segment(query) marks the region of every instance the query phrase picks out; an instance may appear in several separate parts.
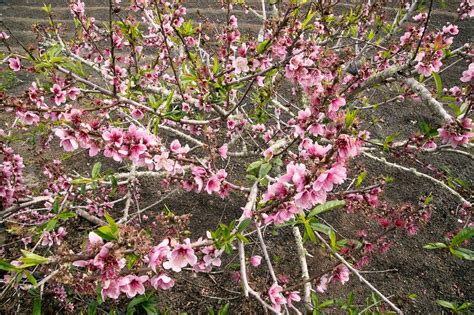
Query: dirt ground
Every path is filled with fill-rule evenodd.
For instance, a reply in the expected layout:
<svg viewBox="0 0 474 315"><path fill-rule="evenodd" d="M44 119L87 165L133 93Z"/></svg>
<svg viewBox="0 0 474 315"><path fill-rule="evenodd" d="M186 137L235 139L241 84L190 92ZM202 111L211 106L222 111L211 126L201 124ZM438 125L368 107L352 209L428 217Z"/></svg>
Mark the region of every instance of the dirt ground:
<svg viewBox="0 0 474 315"><path fill-rule="evenodd" d="M376 255L369 265L363 269L368 280L408 314L440 314L442 309L433 302L438 299L461 302L474 302L474 282L473 263L455 258L446 251L429 251L422 248L427 243L441 241L448 231L452 231L456 222L456 200L431 183L409 174L384 167L369 160L360 159L354 163L366 167L370 177L390 175L395 179L386 189L382 199L393 205L416 203L420 196L433 194L434 211L428 223L421 228L416 236L411 237L399 232L390 235L392 242L391 249L385 255ZM177 275L176 285L171 292L160 293L158 298L161 309L192 314L206 313L209 306L218 309L228 302L232 314L259 314L264 312L255 301L241 297L239 284L231 279L237 264L236 252L224 260L225 268L218 272L210 274ZM216 227L219 222L227 222L240 216L245 196L233 193L230 199L222 200L207 195L180 192L172 194L161 203L150 209L146 214L151 218L163 209L165 203L176 214L192 213L189 229L195 238ZM403 101L382 106L368 118L379 122L369 129L374 137L385 137L400 130L405 135L413 133L422 119L437 125L441 122L420 103L413 101ZM40 21L44 16L39 9L41 0L0 0L0 17L24 42L31 42L34 38L30 32L31 24ZM268 243L277 274L289 276L289 283L298 283L300 275L294 259L296 250L290 229L267 229ZM425 165L447 166L472 188L474 184L474 164L472 159L452 154L419 157ZM364 228L377 230L372 218L359 214L352 216L340 211L323 215L324 219L331 223L339 234L355 239L355 231ZM331 285L327 293L319 294L319 301L332 298L342 299L353 291L356 305L363 307L366 298L370 296L370 291L354 277L345 285ZM159 182L146 178L141 181L141 201L142 207L152 204L169 193ZM43 163L42 154L38 151L30 151L19 145L18 150L26 157L27 173L32 185L37 185ZM218 19L220 14L213 0L187 0L192 16L198 17L197 9L212 19ZM10 297L0 302L0 314L30 314L32 301L18 301ZM311 275L319 274L335 263L328 260L317 246L309 246L312 256L308 261ZM453 18L454 3L449 1L448 9L437 9L433 15L431 26L440 27ZM272 282L264 267L250 269L250 281L253 286L263 288ZM73 156L68 162L67 168L88 171L92 166L90 159L82 152ZM462 62L441 75L445 86L456 85L460 73L468 67ZM8 257L18 252L18 240L3 232L3 256ZM460 24L459 42L472 42L473 24L467 21ZM43 303L45 314L63 314L64 310L58 309L55 301L46 298ZM64 8L65 0L56 0L58 20L69 23L68 10ZM239 11L247 31L258 30L257 20ZM78 243L82 242L84 231L76 228L85 224L72 221L69 231L76 229ZM93 6L99 18L104 11L101 1L85 1ZM28 79L20 77L14 88L20 90L27 85ZM257 242L250 237L254 249L253 254L261 254ZM432 172L409 161L403 161L404 165L417 166L420 171ZM341 309L333 308L326 312L331 315L345 313ZM234 165L233 174L241 173L245 165ZM9 117L2 114L0 128L4 128ZM104 160L105 166L116 169L117 165ZM143 222L136 221L137 226L151 223L151 219ZM252 5L260 1L246 1Z"/></svg>

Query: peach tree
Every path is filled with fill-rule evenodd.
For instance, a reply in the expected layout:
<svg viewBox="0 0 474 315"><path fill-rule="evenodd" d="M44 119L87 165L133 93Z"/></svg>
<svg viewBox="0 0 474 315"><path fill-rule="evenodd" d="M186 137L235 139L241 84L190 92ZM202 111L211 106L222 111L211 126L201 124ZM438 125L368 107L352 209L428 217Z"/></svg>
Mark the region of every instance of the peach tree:
<svg viewBox="0 0 474 315"><path fill-rule="evenodd" d="M318 295L337 283L346 283L353 274L373 291L378 303L402 315L402 310L358 272L376 255L390 250L390 232L413 235L430 217L432 196L424 196L418 203L393 207L378 198L391 178L369 178L366 171L354 169L353 160L359 156L387 167L410 173L453 195L459 203L459 223L446 243L434 241L426 248L448 250L461 259L474 259L473 252L462 246L473 234L469 185L459 180L455 183L443 174L423 172L392 158L403 156L415 160L418 154L456 153L472 158L472 81L474 73L473 50L469 43L454 43L459 31L457 23L474 15L474 3L468 0L461 1L456 19L438 29L429 25L433 7L443 1L354 1L339 11L338 0L311 1L307 0L263 1L257 9L240 0L216 0L216 7L222 8L222 22L187 19L186 1L140 0L110 0L108 23L98 23L81 0L71 0L70 7L74 36L65 35L65 26L56 22L51 4L43 7L48 24L36 28L38 43L34 48L22 43L6 25L0 34L4 52L0 56L4 73L22 74L30 80L25 91L0 91L0 107L9 128L0 129L0 181L1 221L25 243L21 252L3 254L0 267L4 272L4 292L35 296L33 312L40 315L43 290L51 290L66 311L121 308L117 301L127 301L130 314L140 309L151 314L157 312L149 296L172 289L178 277L217 270L234 251L238 255L239 269L233 275L240 285L242 294L272 313L319 312ZM240 216L202 235L187 232L190 216L174 214L172 202L160 213L149 210L165 199L146 205L141 202L142 178L155 178L164 194L178 190L230 200L235 194L248 200L235 209ZM368 130L371 123L365 114L391 102L402 102L413 98L437 116L436 125L422 124L419 131L402 140L394 134L385 138L373 137ZM267 245L270 228L288 229L296 239L286 246L296 249L293 260L299 264L301 278L291 281L278 277ZM346 216L362 213L380 226L378 232L354 231L350 239L340 236L324 217L330 211L340 211ZM24 150L17 144L29 144L47 153L35 188L25 179ZM321 258L329 260L333 266L321 275L309 274L307 258L316 246L325 250ZM440 74L456 62L466 65L455 86L444 87ZM66 152L68 157L84 152L94 167L70 169L57 150ZM257 32L243 31L234 12L237 8L261 22ZM268 283L256 287L249 276L250 268L265 268L269 275ZM262 255L248 255L249 237L255 238ZM85 231L83 240L72 239L73 229ZM24 50L14 51L11 43L19 44ZM189 204L189 214L198 215Z"/></svg>

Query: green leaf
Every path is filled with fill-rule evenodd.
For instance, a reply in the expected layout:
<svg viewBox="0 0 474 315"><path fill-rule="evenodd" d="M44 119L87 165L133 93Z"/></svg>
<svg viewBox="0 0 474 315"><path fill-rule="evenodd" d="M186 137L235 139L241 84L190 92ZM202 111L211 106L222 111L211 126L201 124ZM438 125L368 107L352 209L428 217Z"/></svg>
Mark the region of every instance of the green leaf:
<svg viewBox="0 0 474 315"><path fill-rule="evenodd" d="M264 178L270 171L272 167L272 165L271 164L267 162L268 163L264 163L260 166L259 173L259 178Z"/></svg>
<svg viewBox="0 0 474 315"><path fill-rule="evenodd" d="M41 307L41 298L40 296L36 296L34 300L32 312L32 315L39 315L43 314L41 312L42 305Z"/></svg>
<svg viewBox="0 0 474 315"><path fill-rule="evenodd" d="M23 272L26 276L29 282L34 286L38 285L37 284L37 281L35 277L29 272L26 270L23 271Z"/></svg>
<svg viewBox="0 0 474 315"><path fill-rule="evenodd" d="M0 270L3 270L9 272L14 272L18 270L18 268L11 264L1 259L0 260Z"/></svg>
<svg viewBox="0 0 474 315"><path fill-rule="evenodd" d="M453 246L458 246L464 242L464 241L474 237L474 227L466 227L456 234L452 240L451 241L450 245Z"/></svg>
<svg viewBox="0 0 474 315"><path fill-rule="evenodd" d="M373 29L372 28L370 32L367 36L367 38L370 42L375 36L375 33Z"/></svg>
<svg viewBox="0 0 474 315"><path fill-rule="evenodd" d="M257 54L260 54L264 52L268 45L270 41L271 40L267 39L258 44L256 50Z"/></svg>
<svg viewBox="0 0 474 315"><path fill-rule="evenodd" d="M260 167L263 163L263 161L262 160L258 160L253 162L247 167L246 172L251 174L258 175L254 173L260 168Z"/></svg>
<svg viewBox="0 0 474 315"><path fill-rule="evenodd" d="M425 205L429 205L432 201L433 200L433 196L431 192L430 193L425 199L423 204Z"/></svg>
<svg viewBox="0 0 474 315"><path fill-rule="evenodd" d="M244 231L252 222L252 220L248 218L248 219L243 220L239 225L237 229L237 232L240 233Z"/></svg>
<svg viewBox="0 0 474 315"><path fill-rule="evenodd" d="M344 200L332 200L334 201L329 201L321 205L319 205L312 209L310 213L309 213L307 217L309 218L314 217L314 216L331 210L342 207L346 204Z"/></svg>
<svg viewBox="0 0 474 315"><path fill-rule="evenodd" d="M473 261L474 259L474 251L464 248L456 248L456 249L451 247L450 250L452 254L459 258L468 260Z"/></svg>
<svg viewBox="0 0 474 315"><path fill-rule="evenodd" d="M436 300L436 303L441 306L445 308L448 308L454 310L456 309L456 306L452 303L448 301L442 300Z"/></svg>
<svg viewBox="0 0 474 315"><path fill-rule="evenodd" d="M397 133L394 133L385 138L383 145L383 147L384 151L388 151L388 150L390 146L398 135L401 133L399 132L395 132Z"/></svg>
<svg viewBox="0 0 474 315"><path fill-rule="evenodd" d="M218 315L227 315L229 311L230 303L226 303L222 309L218 311Z"/></svg>
<svg viewBox="0 0 474 315"><path fill-rule="evenodd" d="M436 88L437 92L438 97L439 96L443 95L443 87L441 78L439 74L434 72L432 74L435 81Z"/></svg>
<svg viewBox="0 0 474 315"><path fill-rule="evenodd" d="M457 104L452 103L448 104L448 105L454 112L457 118L458 117L462 114L461 108L456 105Z"/></svg>
<svg viewBox="0 0 474 315"><path fill-rule="evenodd" d="M117 191L118 187L118 182L115 176L111 175L113 176L110 176L110 180L112 185L112 192L115 193Z"/></svg>
<svg viewBox="0 0 474 315"><path fill-rule="evenodd" d="M42 11L43 11L48 14L50 14L52 11L52 5L50 4L43 4L42 9L41 7Z"/></svg>
<svg viewBox="0 0 474 315"><path fill-rule="evenodd" d="M413 293L410 294L409 293L407 297L412 300L416 300L417 296L418 298L417 294Z"/></svg>
<svg viewBox="0 0 474 315"><path fill-rule="evenodd" d="M45 230L47 231L51 231L55 228L58 221L56 218L54 218L50 220L46 225Z"/></svg>
<svg viewBox="0 0 474 315"><path fill-rule="evenodd" d="M97 313L97 311L98 305L96 301L93 301L88 304L87 313L89 315L96 315Z"/></svg>
<svg viewBox="0 0 474 315"><path fill-rule="evenodd" d="M359 188L363 181L366 177L368 173L365 170L359 174L356 181L355 187L358 188Z"/></svg>
<svg viewBox="0 0 474 315"><path fill-rule="evenodd" d="M102 164L100 163L102 162L99 162L95 163L92 169L91 177L94 179L97 179L99 177Z"/></svg>
<svg viewBox="0 0 474 315"><path fill-rule="evenodd" d="M54 213L58 213L59 211L60 206L60 202L59 198L55 198L55 199L52 206L52 212Z"/></svg>
<svg viewBox="0 0 474 315"><path fill-rule="evenodd" d="M463 304L457 307L457 310L460 311L465 309L469 309L470 308L472 304L468 302L464 302Z"/></svg>
<svg viewBox="0 0 474 315"><path fill-rule="evenodd" d="M130 271L132 269L135 264L139 259L140 257L137 255L133 253L129 253L131 254L126 254L125 258L126 258L127 263L127 267Z"/></svg>
<svg viewBox="0 0 474 315"><path fill-rule="evenodd" d="M351 111L352 110L347 110L346 114L345 123L346 128L350 128L352 125L359 112L359 110L358 109Z"/></svg>
<svg viewBox="0 0 474 315"><path fill-rule="evenodd" d="M136 307L138 305L142 303L147 301L148 299L146 295L140 295L142 296L138 296L133 299L132 300L127 306L127 311L132 309Z"/></svg>
<svg viewBox="0 0 474 315"><path fill-rule="evenodd" d="M117 225L114 219L105 211L105 213L104 214L107 222L110 226L111 230L115 233L118 229Z"/></svg>
<svg viewBox="0 0 474 315"><path fill-rule="evenodd" d="M65 211L67 212L63 212L57 215L56 218L59 219L66 220L72 218L76 218L77 216L77 214L73 212L69 211Z"/></svg>
<svg viewBox="0 0 474 315"><path fill-rule="evenodd" d="M319 308L324 308L335 304L335 301L333 299L329 299L324 301L319 305Z"/></svg>
<svg viewBox="0 0 474 315"><path fill-rule="evenodd" d="M110 241L117 240L117 238L115 234L109 226L102 226L96 230L96 234L97 234L102 238L105 240Z"/></svg>
<svg viewBox="0 0 474 315"><path fill-rule="evenodd" d="M19 259L24 264L19 267L22 268L26 268L31 266L35 266L41 264L48 263L49 259L33 253L25 250L21 250L23 257Z"/></svg>
<svg viewBox="0 0 474 315"><path fill-rule="evenodd" d="M448 246L446 244L439 242L435 243L429 243L423 246L423 248L428 249L436 249L447 248Z"/></svg>
<svg viewBox="0 0 474 315"><path fill-rule="evenodd" d="M330 236L331 232L333 232L331 228L328 226L324 224L320 223L312 223L311 225L314 230L325 234L328 236Z"/></svg>

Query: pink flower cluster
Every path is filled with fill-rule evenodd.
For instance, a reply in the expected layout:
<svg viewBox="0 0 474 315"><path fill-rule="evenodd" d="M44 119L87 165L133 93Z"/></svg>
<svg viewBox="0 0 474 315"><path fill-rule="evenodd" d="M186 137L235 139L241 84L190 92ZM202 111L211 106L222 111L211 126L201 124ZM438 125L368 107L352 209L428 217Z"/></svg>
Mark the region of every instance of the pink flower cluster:
<svg viewBox="0 0 474 315"><path fill-rule="evenodd" d="M230 188L225 180L227 176L227 172L223 169L218 170L215 174L209 174L205 168L194 166L191 171L193 179L182 182L183 186L187 191L191 191L200 192L204 188L207 193L210 194L216 193L223 198L228 195Z"/></svg>
<svg viewBox="0 0 474 315"><path fill-rule="evenodd" d="M292 162L287 165L287 172L274 183L270 185L267 190L263 195L262 201L267 202L273 200L277 201L285 199L292 190L294 194L294 201L290 202L285 202L278 207L276 212L264 218L266 223L273 222L277 224L283 223L293 218L296 213L309 209L315 205L325 203L327 196L327 192L333 190L334 185L338 185L343 183L347 176L346 169L342 164L335 164L328 170L322 172L313 182L308 184L308 177L306 174L306 168L304 164L296 164Z"/></svg>
<svg viewBox="0 0 474 315"><path fill-rule="evenodd" d="M0 152L3 156L2 164L0 162L0 201L3 208L7 208L14 204L19 199L28 193L28 189L25 185L23 174L23 170L25 167L23 163L23 158L19 155L14 153L13 149L3 144L0 148ZM0 128L0 136L3 131Z"/></svg>
<svg viewBox="0 0 474 315"><path fill-rule="evenodd" d="M44 231L42 235L42 238L41 245L50 247L54 245L54 244L59 245L61 244L63 239L67 233L64 227L59 227L57 231Z"/></svg>
<svg viewBox="0 0 474 315"><path fill-rule="evenodd" d="M99 250L98 254L93 258L88 260L77 260L72 264L77 267L86 267L92 270L97 270L101 272L102 291L102 298L118 299L122 293L126 294L129 299L145 293L145 286L149 282L152 287L156 289L160 288L166 290L174 286L174 280L165 273L160 273L151 278L147 275L130 275L122 276L121 271L125 265L125 259L116 257L113 243L108 243L104 244L101 238L93 232L90 231L86 249L86 253L92 253ZM188 251L187 245L177 245L172 251L168 245L170 240L165 240L157 246L153 248L148 257L149 265L153 271L157 272L157 267L165 258L169 259L166 263L176 271L188 263L183 264L183 258L184 260L194 253Z"/></svg>
<svg viewBox="0 0 474 315"><path fill-rule="evenodd" d="M469 143L470 139L474 137L474 133L472 131L473 127L472 120L464 116L459 122L455 121L452 121L448 124L438 129L438 131L443 143L451 145L454 148Z"/></svg>
<svg viewBox="0 0 474 315"><path fill-rule="evenodd" d="M330 275L326 274L321 277L316 285L316 291L322 293L324 293L327 289L328 285L332 282L339 282L344 285L345 283L349 281L350 272L348 268L343 264L339 265L332 271Z"/></svg>
<svg viewBox="0 0 474 315"><path fill-rule="evenodd" d="M268 293L268 295L270 300L272 304L273 309L277 312L281 312L281 306L287 304L292 307L292 302L297 302L301 301L301 298L298 291L292 291L287 293L287 297L284 296L282 292L283 292L283 288L279 285L275 283L269 288Z"/></svg>

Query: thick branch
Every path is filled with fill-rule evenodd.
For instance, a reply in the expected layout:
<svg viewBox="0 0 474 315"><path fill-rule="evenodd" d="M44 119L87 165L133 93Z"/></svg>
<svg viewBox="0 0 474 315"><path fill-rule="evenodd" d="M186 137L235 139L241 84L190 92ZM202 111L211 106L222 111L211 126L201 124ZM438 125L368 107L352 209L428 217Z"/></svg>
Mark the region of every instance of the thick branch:
<svg viewBox="0 0 474 315"><path fill-rule="evenodd" d="M404 81L421 99L425 104L429 106L432 110L441 116L446 122L450 122L453 119L451 115L449 115L443 107L441 103L436 100L425 86L413 78L405 78Z"/></svg>

